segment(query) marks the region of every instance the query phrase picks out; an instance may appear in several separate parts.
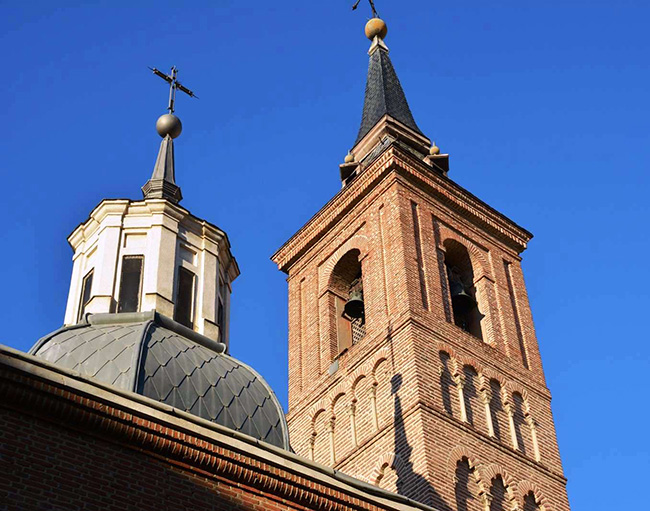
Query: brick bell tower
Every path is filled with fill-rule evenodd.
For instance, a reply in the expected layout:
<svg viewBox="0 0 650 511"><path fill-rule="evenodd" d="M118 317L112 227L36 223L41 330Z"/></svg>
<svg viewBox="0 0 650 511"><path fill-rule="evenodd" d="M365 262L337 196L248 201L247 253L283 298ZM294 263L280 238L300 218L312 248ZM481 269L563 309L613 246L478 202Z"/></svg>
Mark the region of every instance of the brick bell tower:
<svg viewBox="0 0 650 511"><path fill-rule="evenodd" d="M449 159L418 129L384 43L386 23L374 17L366 25L366 34L372 42L362 122L356 142L340 168L343 187L315 216L278 250L272 259L289 277L289 424L293 448L300 454L365 481L445 511L568 510L569 506L547 389L519 257L532 235L448 178Z"/></svg>

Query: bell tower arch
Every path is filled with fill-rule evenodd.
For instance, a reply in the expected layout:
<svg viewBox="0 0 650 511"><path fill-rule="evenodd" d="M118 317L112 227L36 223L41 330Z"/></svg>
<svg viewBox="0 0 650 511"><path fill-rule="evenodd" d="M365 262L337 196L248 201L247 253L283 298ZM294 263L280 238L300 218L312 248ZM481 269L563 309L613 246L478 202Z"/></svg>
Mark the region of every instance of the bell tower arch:
<svg viewBox="0 0 650 511"><path fill-rule="evenodd" d="M340 167L342 190L271 257L288 278L289 308L289 424L293 448L302 455L441 510L463 511L469 502L487 511L493 493L504 489L493 480L506 481L511 496L518 481L533 481L544 493L550 508L565 511L569 508L546 384L520 263L531 234L449 179L449 157L423 134L414 119L388 53L385 23L375 17L365 29L371 42L365 100L359 136ZM481 473L487 467L502 467L507 473Z"/></svg>

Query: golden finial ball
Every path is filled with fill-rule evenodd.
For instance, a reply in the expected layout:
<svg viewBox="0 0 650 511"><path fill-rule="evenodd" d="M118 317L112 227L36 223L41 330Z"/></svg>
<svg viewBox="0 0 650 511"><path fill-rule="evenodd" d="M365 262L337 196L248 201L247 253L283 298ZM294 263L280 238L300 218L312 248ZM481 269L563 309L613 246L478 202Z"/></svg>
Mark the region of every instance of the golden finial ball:
<svg viewBox="0 0 650 511"><path fill-rule="evenodd" d="M429 151L429 154L433 156L434 155L436 155L440 153L440 149L433 141L433 143Z"/></svg>
<svg viewBox="0 0 650 511"><path fill-rule="evenodd" d="M347 163L345 164L354 162L354 155L350 152L348 152L348 153L345 157L344 162Z"/></svg>
<svg viewBox="0 0 650 511"><path fill-rule="evenodd" d="M381 39L385 38L387 34L387 26L385 22L379 18L371 18L367 23L365 27L365 34L368 39L373 40L376 35Z"/></svg>

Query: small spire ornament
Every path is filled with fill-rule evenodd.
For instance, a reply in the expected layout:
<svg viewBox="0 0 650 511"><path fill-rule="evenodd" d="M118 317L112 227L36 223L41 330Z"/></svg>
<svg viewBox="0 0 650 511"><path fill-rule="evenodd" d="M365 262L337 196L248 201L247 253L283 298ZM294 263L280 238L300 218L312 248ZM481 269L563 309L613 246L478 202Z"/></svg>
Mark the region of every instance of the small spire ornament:
<svg viewBox="0 0 650 511"><path fill-rule="evenodd" d="M386 37L387 33L387 26L385 22L379 18L377 11L374 4L374 0L369 0L370 5L372 10L373 17L368 21L365 27L365 34L368 39L373 40L377 37L382 40ZM356 10L361 0L357 0L355 4L353 5L352 10Z"/></svg>
<svg viewBox="0 0 650 511"><path fill-rule="evenodd" d="M173 139L177 138L182 133L182 124L179 118L174 115L176 96L176 91L180 90L191 97L199 99L194 92L182 85L177 78L178 72L178 68L172 66L169 76L156 68L150 68L154 74L158 76L170 84L168 107L167 106L168 113L161 116L156 123L156 129L159 135L163 138L169 136Z"/></svg>
<svg viewBox="0 0 650 511"><path fill-rule="evenodd" d="M156 129L162 140L158 155L151 178L145 184L142 188L144 199L166 199L174 203L182 201L182 194L180 188L175 182L175 164L173 140L182 134L182 124L179 118L174 114L175 108L176 91L180 90L191 97L199 98L191 90L183 86L177 79L178 69L172 66L169 76L155 68L150 68L152 72L170 84L168 107L168 112L157 119Z"/></svg>

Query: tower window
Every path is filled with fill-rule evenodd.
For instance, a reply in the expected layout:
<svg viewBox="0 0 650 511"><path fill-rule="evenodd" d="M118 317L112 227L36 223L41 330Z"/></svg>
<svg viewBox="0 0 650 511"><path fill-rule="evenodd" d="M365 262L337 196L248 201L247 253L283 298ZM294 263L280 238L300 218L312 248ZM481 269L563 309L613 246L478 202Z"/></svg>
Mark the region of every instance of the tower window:
<svg viewBox="0 0 650 511"><path fill-rule="evenodd" d="M140 297L144 256L125 256L122 261L119 301L118 302L118 312L137 312L140 307Z"/></svg>
<svg viewBox="0 0 650 511"><path fill-rule="evenodd" d="M361 272L350 286L350 291L348 299L345 303L343 313L344 317L350 321L351 341L353 345L360 341L365 335L365 312L363 298L363 282L361 276Z"/></svg>
<svg viewBox="0 0 650 511"><path fill-rule="evenodd" d="M195 275L190 271L183 267L179 267L178 276L178 284L176 301L175 305L174 320L183 325L189 328L193 328L193 302L195 282Z"/></svg>
<svg viewBox="0 0 650 511"><path fill-rule="evenodd" d="M479 310L474 285L474 275L469 255L467 249L459 243L449 239L445 243L446 251L445 262L454 323L467 332L482 340L481 323L482 315Z"/></svg>
<svg viewBox="0 0 650 511"><path fill-rule="evenodd" d="M83 318L87 304L92 298L91 294L92 286L93 279L94 269L87 273L83 280L82 285L82 291L78 317L78 323Z"/></svg>
<svg viewBox="0 0 650 511"><path fill-rule="evenodd" d="M329 289L333 294L336 318L336 352L333 356L349 348L361 340L365 335L365 313L361 264L359 260L359 251L355 249L345 254L337 263L332 273Z"/></svg>

